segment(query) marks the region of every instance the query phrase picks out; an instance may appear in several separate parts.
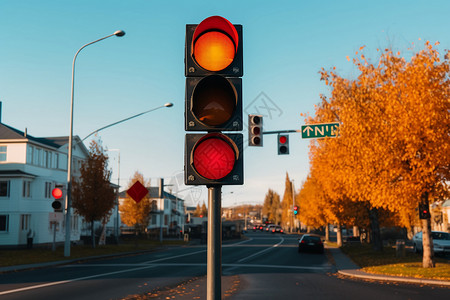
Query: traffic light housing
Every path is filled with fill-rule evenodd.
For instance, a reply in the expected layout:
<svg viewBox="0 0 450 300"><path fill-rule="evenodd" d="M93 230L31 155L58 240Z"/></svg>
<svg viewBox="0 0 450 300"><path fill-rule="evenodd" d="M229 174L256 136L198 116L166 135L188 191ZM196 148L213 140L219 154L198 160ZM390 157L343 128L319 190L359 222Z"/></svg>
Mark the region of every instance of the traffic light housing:
<svg viewBox="0 0 450 300"><path fill-rule="evenodd" d="M430 219L431 217L430 211L429 209L429 205L427 204L422 203L420 204L419 205L419 218L422 219Z"/></svg>
<svg viewBox="0 0 450 300"><path fill-rule="evenodd" d="M207 133L186 134L185 143L185 185L232 185L243 184L243 138L241 133L222 133L222 131L242 131L243 127L242 114L242 79L240 78L243 74L242 43L242 25L234 25L224 18L217 16L207 18L197 25L193 24L186 24L185 55L186 96L185 101L185 131L202 131Z"/></svg>
<svg viewBox="0 0 450 300"><path fill-rule="evenodd" d="M278 155L284 155L289 154L289 135L285 134L278 134L277 141L278 151Z"/></svg>
<svg viewBox="0 0 450 300"><path fill-rule="evenodd" d="M52 196L54 199L54 200L51 205L54 210L54 212L61 212L63 211L64 203L64 189L62 185L56 185L54 189L52 191Z"/></svg>
<svg viewBox="0 0 450 300"><path fill-rule="evenodd" d="M293 210L294 215L298 215L298 206L295 206L294 205Z"/></svg>
<svg viewBox="0 0 450 300"><path fill-rule="evenodd" d="M262 147L263 145L263 116L261 115L249 115L248 118L248 123L249 141L248 139L249 146L255 146Z"/></svg>

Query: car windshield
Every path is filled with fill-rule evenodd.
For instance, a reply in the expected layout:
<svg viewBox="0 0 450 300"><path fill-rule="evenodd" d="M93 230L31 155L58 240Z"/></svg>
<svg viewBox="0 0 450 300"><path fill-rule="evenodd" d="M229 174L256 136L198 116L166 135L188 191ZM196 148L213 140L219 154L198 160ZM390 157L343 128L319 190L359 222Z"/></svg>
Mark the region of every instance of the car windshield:
<svg viewBox="0 0 450 300"><path fill-rule="evenodd" d="M450 240L450 235L449 233L441 232L432 232L432 236L433 240Z"/></svg>

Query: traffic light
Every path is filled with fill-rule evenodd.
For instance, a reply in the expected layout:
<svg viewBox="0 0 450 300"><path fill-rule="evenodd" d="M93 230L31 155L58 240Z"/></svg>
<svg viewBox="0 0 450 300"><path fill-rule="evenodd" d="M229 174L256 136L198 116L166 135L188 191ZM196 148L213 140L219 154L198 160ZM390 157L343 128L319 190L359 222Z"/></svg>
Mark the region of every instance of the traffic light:
<svg viewBox="0 0 450 300"><path fill-rule="evenodd" d="M421 203L420 205L419 203L419 218L422 219L430 219L431 217L431 215L429 210L429 206L430 205Z"/></svg>
<svg viewBox="0 0 450 300"><path fill-rule="evenodd" d="M249 146L257 146L262 147L263 145L263 119L262 115L249 115L248 118L249 144Z"/></svg>
<svg viewBox="0 0 450 300"><path fill-rule="evenodd" d="M278 134L277 140L278 146L278 155L282 155L289 154L289 135L282 134Z"/></svg>
<svg viewBox="0 0 450 300"><path fill-rule="evenodd" d="M197 25L186 24L185 65L186 86L185 113L185 131L203 131L207 133L186 134L185 143L185 185L232 185L243 184L243 138L241 133L222 133L222 131L242 131L243 127L242 114L242 79L240 78L243 74L242 45L242 25L234 25L224 18L217 16L207 18Z"/></svg>
<svg viewBox="0 0 450 300"><path fill-rule="evenodd" d="M52 195L55 200L53 201L51 205L54 210L54 212L62 212L63 210L63 205L64 199L63 194L64 196L64 190L62 185L56 185L54 189L52 191Z"/></svg>
<svg viewBox="0 0 450 300"><path fill-rule="evenodd" d="M295 215L299 214L298 213L298 206L294 206L293 209L294 216Z"/></svg>

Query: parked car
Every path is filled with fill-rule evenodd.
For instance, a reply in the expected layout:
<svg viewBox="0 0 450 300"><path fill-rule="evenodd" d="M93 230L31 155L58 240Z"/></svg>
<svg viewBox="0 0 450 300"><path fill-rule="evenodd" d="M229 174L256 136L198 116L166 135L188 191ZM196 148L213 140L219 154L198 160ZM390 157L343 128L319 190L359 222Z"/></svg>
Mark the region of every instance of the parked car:
<svg viewBox="0 0 450 300"><path fill-rule="evenodd" d="M433 248L435 253L438 254L445 254L450 253L450 234L446 232L437 231L433 231L432 230L431 235L433 242ZM418 232L418 233L414 235L413 240L414 251L417 253L418 252L422 252L423 250L422 236L422 232Z"/></svg>
<svg viewBox="0 0 450 300"><path fill-rule="evenodd" d="M276 225L272 227L271 232L274 233L284 233L282 227L278 225Z"/></svg>
<svg viewBox="0 0 450 300"><path fill-rule="evenodd" d="M311 252L324 253L324 246L320 236L316 235L308 234L304 234L299 240L298 252Z"/></svg>

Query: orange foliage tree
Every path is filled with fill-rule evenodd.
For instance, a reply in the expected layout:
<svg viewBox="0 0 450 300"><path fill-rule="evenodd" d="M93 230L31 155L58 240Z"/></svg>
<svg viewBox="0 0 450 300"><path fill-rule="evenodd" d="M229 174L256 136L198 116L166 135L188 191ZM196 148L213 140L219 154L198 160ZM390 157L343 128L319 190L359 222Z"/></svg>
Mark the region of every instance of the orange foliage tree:
<svg viewBox="0 0 450 300"><path fill-rule="evenodd" d="M353 61L361 74L354 80L342 78L333 69L329 71L321 70L321 79L332 88L330 98L321 95L321 103L317 106L315 118L309 118L308 122L313 123L336 121L341 122L339 138L311 142L311 172L324 189L330 203L329 208L339 218L346 217L349 208L354 207L351 203L363 203L369 210L371 217L376 217L380 211L392 211L397 217L395 221L404 226L411 226L420 203L427 205L445 196L449 192L445 182L449 180L450 152L450 109L449 54L442 57L432 44L426 42L423 50L413 54L407 59L389 49L381 51L380 59L374 64L369 61L361 51ZM434 257L430 232L430 219L425 219L421 222L423 233L423 267L434 267Z"/></svg>

